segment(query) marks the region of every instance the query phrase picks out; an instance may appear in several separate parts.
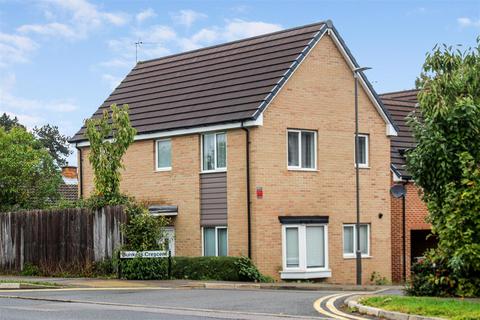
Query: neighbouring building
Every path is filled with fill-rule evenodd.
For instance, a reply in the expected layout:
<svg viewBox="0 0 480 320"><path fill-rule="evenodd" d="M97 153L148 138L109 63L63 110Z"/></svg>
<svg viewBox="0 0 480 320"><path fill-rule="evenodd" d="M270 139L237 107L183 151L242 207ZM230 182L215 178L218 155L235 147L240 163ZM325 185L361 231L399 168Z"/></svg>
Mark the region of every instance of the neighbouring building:
<svg viewBox="0 0 480 320"><path fill-rule="evenodd" d="M62 199L73 201L78 199L79 195L78 190L78 185L77 166L63 166L61 170L62 181L59 187L59 192Z"/></svg>
<svg viewBox="0 0 480 320"><path fill-rule="evenodd" d="M283 279L322 279L337 283L355 283L355 234L360 232L360 248L363 254L363 282L367 282L374 271L390 280L391 273L390 164L390 137L398 133L387 111L364 75L359 75L359 93L361 228L355 229L354 88L353 71L358 65L331 21L327 21L138 63L95 113L96 118L113 103L121 104L128 103L131 122L137 131L135 141L125 154L121 185L122 191L152 205L157 215L165 213L171 216L176 255L193 256L249 255L264 274ZM93 190L93 175L88 159L89 148L84 126L71 140L79 150L80 193L87 197Z"/></svg>
<svg viewBox="0 0 480 320"><path fill-rule="evenodd" d="M436 247L436 239L430 235L431 225L425 221L428 213L425 203L421 199L421 191L415 184L406 168L405 152L416 146L411 129L407 123L407 116L416 110L418 102L417 95L419 91L414 89L388 93L380 95L384 105L388 110L398 129L398 136L391 136L391 165L392 183L404 184L406 192L405 201L405 253L403 249L403 206L401 198L391 198L391 221L392 229L391 233L392 261L392 281L397 282L403 281L403 267L408 280L411 266L427 249Z"/></svg>

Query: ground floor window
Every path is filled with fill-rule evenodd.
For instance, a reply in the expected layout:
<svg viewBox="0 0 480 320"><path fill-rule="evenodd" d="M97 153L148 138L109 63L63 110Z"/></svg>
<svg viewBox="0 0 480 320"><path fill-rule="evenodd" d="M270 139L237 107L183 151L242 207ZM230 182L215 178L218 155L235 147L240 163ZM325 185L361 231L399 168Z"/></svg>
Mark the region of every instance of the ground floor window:
<svg viewBox="0 0 480 320"><path fill-rule="evenodd" d="M353 258L356 256L355 251L356 246L357 248L357 231L356 224L344 224L343 229L343 256L346 258ZM362 256L370 256L370 224L360 224L359 231L360 235L360 239L359 248L361 252Z"/></svg>
<svg viewBox="0 0 480 320"><path fill-rule="evenodd" d="M283 236L283 271L287 272L291 271L296 272L310 272L319 271L328 269L328 245L327 226L320 224L286 224L282 226Z"/></svg>
<svg viewBox="0 0 480 320"><path fill-rule="evenodd" d="M227 227L223 226L217 226L213 227L202 227L203 241L203 256L227 256L228 252L228 244Z"/></svg>

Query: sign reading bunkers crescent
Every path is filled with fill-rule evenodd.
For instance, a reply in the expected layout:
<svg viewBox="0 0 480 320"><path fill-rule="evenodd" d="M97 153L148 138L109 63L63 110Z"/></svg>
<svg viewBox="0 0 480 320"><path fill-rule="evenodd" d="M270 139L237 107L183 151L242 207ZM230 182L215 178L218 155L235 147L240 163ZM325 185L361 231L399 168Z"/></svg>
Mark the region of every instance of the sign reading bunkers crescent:
<svg viewBox="0 0 480 320"><path fill-rule="evenodd" d="M138 257L141 258L164 258L169 256L169 255L168 251L121 251L120 254L120 258L123 259L129 259Z"/></svg>

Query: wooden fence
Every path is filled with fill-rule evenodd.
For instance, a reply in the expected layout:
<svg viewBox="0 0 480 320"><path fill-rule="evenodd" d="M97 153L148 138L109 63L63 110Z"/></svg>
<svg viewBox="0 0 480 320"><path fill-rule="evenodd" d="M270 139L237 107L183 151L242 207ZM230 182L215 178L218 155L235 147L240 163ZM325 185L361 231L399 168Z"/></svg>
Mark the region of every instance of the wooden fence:
<svg viewBox="0 0 480 320"><path fill-rule="evenodd" d="M7 270L22 270L26 263L56 269L69 268L73 266L82 267L92 262L112 257L113 253L122 244L122 238L120 230L122 224L126 222L126 215L121 205L112 207L107 207L94 211L83 208L48 210L34 210L4 213L0 213L0 269Z"/></svg>

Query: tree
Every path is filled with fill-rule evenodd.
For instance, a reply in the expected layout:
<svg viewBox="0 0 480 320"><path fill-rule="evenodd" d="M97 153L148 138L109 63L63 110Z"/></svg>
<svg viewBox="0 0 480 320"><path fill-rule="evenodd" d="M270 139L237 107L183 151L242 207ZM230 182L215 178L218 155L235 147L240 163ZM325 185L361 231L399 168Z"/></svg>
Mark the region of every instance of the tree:
<svg viewBox="0 0 480 320"><path fill-rule="evenodd" d="M413 115L410 120L417 146L407 153L407 166L415 181L423 189L423 197L428 207L432 231L439 237L439 244L435 254L440 261L444 261L455 279L458 294L480 294L480 281L478 277L480 273L480 37L477 41L477 47L463 52L444 46L428 54L418 84L421 90L419 94L419 115Z"/></svg>
<svg viewBox="0 0 480 320"><path fill-rule="evenodd" d="M60 167L65 166L67 163L66 159L72 152L69 148L68 137L60 133L57 126L51 126L49 123L39 128L37 126L32 130L38 139L42 144L49 152L55 161L56 165Z"/></svg>
<svg viewBox="0 0 480 320"><path fill-rule="evenodd" d="M20 124L16 116L12 119L10 116L5 113L3 113L1 117L0 115L0 127L3 127L5 131L8 131L14 127L17 126L24 128L26 128L24 126Z"/></svg>
<svg viewBox="0 0 480 320"><path fill-rule="evenodd" d="M0 211L21 209L42 208L54 202L59 198L58 189L61 182L61 177L50 154L44 149L39 141L30 133L20 126L14 126L8 131L0 127Z"/></svg>
<svg viewBox="0 0 480 320"><path fill-rule="evenodd" d="M86 135L90 143L89 160L92 166L94 173L94 182L96 195L104 198L107 202L114 200L120 196L120 170L123 166L122 161L122 157L134 139L136 130L131 126L128 113L128 105L123 105L123 107L117 107L116 104L111 104L111 113L105 109L102 118L90 119L86 121Z"/></svg>

